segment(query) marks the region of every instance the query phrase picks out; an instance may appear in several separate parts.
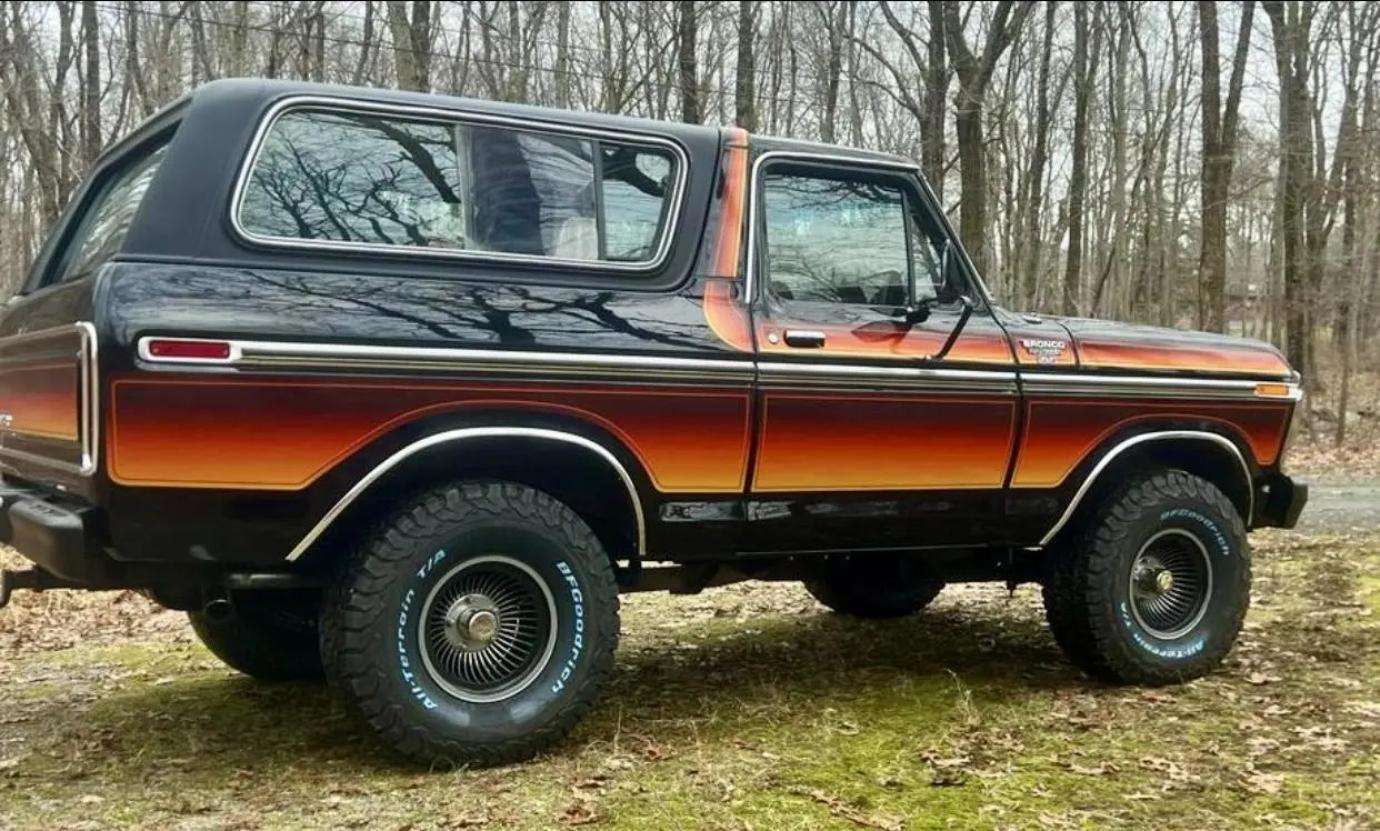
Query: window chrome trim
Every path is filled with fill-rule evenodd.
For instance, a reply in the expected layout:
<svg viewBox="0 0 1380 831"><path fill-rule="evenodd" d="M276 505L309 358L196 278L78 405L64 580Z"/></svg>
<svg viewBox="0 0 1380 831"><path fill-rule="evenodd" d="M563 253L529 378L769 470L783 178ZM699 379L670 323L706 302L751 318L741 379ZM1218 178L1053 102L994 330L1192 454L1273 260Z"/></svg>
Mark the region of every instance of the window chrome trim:
<svg viewBox="0 0 1380 831"><path fill-rule="evenodd" d="M1146 433L1131 437L1118 444L1102 457L1082 483L1059 519L1038 543L1039 547L1047 546L1067 523L1100 474L1122 453L1137 445L1151 441L1181 439L1211 441L1230 451L1239 463L1245 486L1247 505L1243 520L1248 526L1254 513L1254 489L1249 466L1240 449L1231 441L1222 435L1204 431L1172 430Z"/></svg>
<svg viewBox="0 0 1380 831"><path fill-rule="evenodd" d="M690 157L679 143L664 136L563 125L537 119L495 115L460 109L387 103L321 95L297 95L278 101L261 119L237 176L229 205L229 222L236 236L243 242L266 247L339 253L357 253L423 257L440 260L555 266L599 271L650 272L662 267L669 257L686 192ZM257 234L246 229L239 219L250 179L269 132L280 116L294 109L353 110L449 124L470 123L508 127L516 130L615 141L627 144L657 147L668 150L676 160L677 173L658 247L652 259L635 263L599 260L581 260L510 253L329 240L313 240Z"/></svg>
<svg viewBox="0 0 1380 831"><path fill-rule="evenodd" d="M635 483L628 471L613 453L599 443L579 435L550 429L519 427L478 427L451 430L437 433L412 443L395 452L353 485L312 528L287 556L287 561L297 561L345 510L375 482L390 470L417 453L442 444L481 438L525 438L568 443L592 451L613 467L624 485L632 503L637 527L636 544L639 557L646 557L646 533L644 509Z"/></svg>
<svg viewBox="0 0 1380 831"><path fill-rule="evenodd" d="M78 334L80 346L77 358L78 368L78 386L76 392L80 397L78 404L78 442L80 450L80 462L76 464L58 459L5 447L0 441L0 456L37 464L87 477L95 473L99 462L100 433L99 404L99 367L98 340L95 325L86 320L1 338L0 347L50 337L75 330Z"/></svg>

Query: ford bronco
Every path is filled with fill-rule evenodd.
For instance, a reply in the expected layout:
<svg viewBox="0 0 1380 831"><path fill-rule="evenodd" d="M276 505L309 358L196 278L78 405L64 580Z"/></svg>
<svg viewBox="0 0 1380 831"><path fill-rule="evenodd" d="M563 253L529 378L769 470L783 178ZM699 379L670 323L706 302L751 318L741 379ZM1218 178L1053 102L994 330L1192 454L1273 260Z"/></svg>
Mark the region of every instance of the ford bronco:
<svg viewBox="0 0 1380 831"><path fill-rule="evenodd" d="M134 589L188 615L196 635L228 665L262 680L324 675L389 744L420 760L492 762L530 756L572 727L610 674L619 633L619 592L692 592L744 579L796 580L829 609L870 619L914 614L953 581L1039 582L1052 634L1075 664L1099 679L1152 685L1190 679L1214 668L1234 643L1249 603L1249 528L1293 525L1307 497L1279 468L1300 381L1274 347L1232 337L1010 312L995 304L916 165L889 155L748 135L741 131L424 95L254 80L212 82L153 117L98 162L0 318L0 537L34 563L0 580L0 604L16 589Z"/></svg>

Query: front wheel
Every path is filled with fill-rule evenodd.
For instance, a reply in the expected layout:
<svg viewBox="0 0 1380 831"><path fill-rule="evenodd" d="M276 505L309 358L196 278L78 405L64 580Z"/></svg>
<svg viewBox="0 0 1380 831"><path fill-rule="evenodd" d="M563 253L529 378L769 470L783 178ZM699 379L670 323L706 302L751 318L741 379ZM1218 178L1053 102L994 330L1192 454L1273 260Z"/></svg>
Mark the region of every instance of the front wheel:
<svg viewBox="0 0 1380 831"><path fill-rule="evenodd" d="M499 763L529 757L564 735L590 707L611 668L618 635L618 595L611 562L589 527L564 504L537 490L510 482L460 482L428 491L397 512L360 549L327 596L322 613L322 651L328 677L369 724L403 754L427 763Z"/></svg>
<svg viewBox="0 0 1380 831"><path fill-rule="evenodd" d="M1043 593L1047 617L1056 640L1074 663L1095 677L1111 681L1151 684L1173 683L1199 677L1219 665L1236 640L1249 605L1251 558L1244 525L1233 504L1210 482L1182 471L1164 471L1132 479L1100 504L1085 532L1064 550L1051 552L1053 560Z"/></svg>

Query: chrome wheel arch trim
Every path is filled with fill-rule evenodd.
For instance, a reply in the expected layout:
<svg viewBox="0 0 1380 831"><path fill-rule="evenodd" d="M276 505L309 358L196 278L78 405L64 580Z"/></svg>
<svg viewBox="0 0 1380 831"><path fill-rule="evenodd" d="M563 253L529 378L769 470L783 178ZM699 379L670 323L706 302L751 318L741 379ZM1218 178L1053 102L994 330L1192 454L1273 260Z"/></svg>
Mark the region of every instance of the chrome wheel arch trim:
<svg viewBox="0 0 1380 831"><path fill-rule="evenodd" d="M423 451L445 444L485 438L523 438L566 443L594 452L612 467L624 484L633 507L636 524L636 544L639 557L646 557L646 526L643 505L636 485L630 473L611 451L597 442L576 434L552 429L525 427L502 427L493 426L454 429L436 433L416 441L396 451L353 485L312 528L286 557L287 561L296 561L311 547L354 501L385 474L407 459Z"/></svg>
<svg viewBox="0 0 1380 831"><path fill-rule="evenodd" d="M1096 481L1098 477L1119 455L1135 446L1148 442L1170 440L1199 440L1212 442L1228 450L1238 460L1246 489L1246 512L1243 520L1249 525L1254 509L1254 491L1250 467L1240 449L1230 440L1222 435L1206 431L1186 430L1170 430L1145 433L1127 438L1115 446L1101 458L1081 484L1061 516L1039 542L1038 547L1046 547L1066 525Z"/></svg>

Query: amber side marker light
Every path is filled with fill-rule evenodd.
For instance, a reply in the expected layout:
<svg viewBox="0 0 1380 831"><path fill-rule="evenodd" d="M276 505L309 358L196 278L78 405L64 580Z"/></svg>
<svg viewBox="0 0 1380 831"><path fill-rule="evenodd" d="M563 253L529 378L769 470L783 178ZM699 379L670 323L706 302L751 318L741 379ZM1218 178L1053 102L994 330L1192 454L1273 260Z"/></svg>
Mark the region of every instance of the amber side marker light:
<svg viewBox="0 0 1380 831"><path fill-rule="evenodd" d="M1255 395L1262 397L1268 397L1287 398L1291 396L1291 389L1289 385L1280 383L1262 383L1255 386Z"/></svg>
<svg viewBox="0 0 1380 831"><path fill-rule="evenodd" d="M223 341L152 339L146 343L147 355L155 358L228 360L231 355L231 343Z"/></svg>

